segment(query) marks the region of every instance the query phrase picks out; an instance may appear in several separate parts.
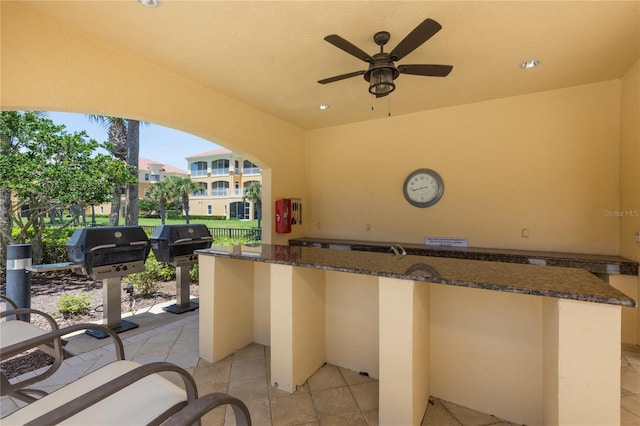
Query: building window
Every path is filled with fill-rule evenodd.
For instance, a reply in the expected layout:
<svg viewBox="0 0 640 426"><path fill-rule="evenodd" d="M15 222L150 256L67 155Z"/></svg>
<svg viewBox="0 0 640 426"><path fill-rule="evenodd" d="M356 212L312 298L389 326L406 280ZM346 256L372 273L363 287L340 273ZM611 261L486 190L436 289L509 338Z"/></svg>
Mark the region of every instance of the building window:
<svg viewBox="0 0 640 426"><path fill-rule="evenodd" d="M213 213L212 205L207 205L207 213L208 215L212 215Z"/></svg>
<svg viewBox="0 0 640 426"><path fill-rule="evenodd" d="M200 190L192 192L192 196L196 197L199 196L206 196L208 187L207 183L201 182L199 182L200 188Z"/></svg>
<svg viewBox="0 0 640 426"><path fill-rule="evenodd" d="M199 161L200 162L195 162L191 164L191 177L206 177L207 175L207 162Z"/></svg>
<svg viewBox="0 0 640 426"><path fill-rule="evenodd" d="M249 209L250 204L245 202L231 202L230 205L230 219L248 219Z"/></svg>
<svg viewBox="0 0 640 426"><path fill-rule="evenodd" d="M227 159L220 159L218 160L212 161L211 166L212 172L212 176L224 176L229 175L229 160Z"/></svg>
<svg viewBox="0 0 640 426"><path fill-rule="evenodd" d="M229 183L224 181L217 181L212 184L212 191L211 195L215 197L215 196L219 197L228 195L229 185Z"/></svg>
<svg viewBox="0 0 640 426"><path fill-rule="evenodd" d="M260 168L251 162L247 160L246 159L243 163L243 174L260 174Z"/></svg>
<svg viewBox="0 0 640 426"><path fill-rule="evenodd" d="M150 178L151 182L159 182L160 180L160 175L155 174L151 174Z"/></svg>
<svg viewBox="0 0 640 426"><path fill-rule="evenodd" d="M145 173L144 176L144 181L149 181L150 177L149 173Z"/></svg>

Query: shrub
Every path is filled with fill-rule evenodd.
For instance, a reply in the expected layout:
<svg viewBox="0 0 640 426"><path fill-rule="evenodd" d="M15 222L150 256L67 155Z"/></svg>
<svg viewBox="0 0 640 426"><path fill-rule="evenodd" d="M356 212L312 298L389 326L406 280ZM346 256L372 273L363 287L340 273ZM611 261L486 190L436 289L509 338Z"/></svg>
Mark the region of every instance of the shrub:
<svg viewBox="0 0 640 426"><path fill-rule="evenodd" d="M74 316L89 312L89 308L92 303L92 299L90 295L86 293L78 293L76 294L63 294L58 301L58 309L61 314L66 317Z"/></svg>
<svg viewBox="0 0 640 426"><path fill-rule="evenodd" d="M129 275L123 278L123 283L133 285L144 296L150 296L156 293L157 289L157 283L175 280L176 276L175 267L170 264L158 262L152 252L151 252L145 263L146 270L143 272Z"/></svg>
<svg viewBox="0 0 640 426"><path fill-rule="evenodd" d="M42 243L43 249L43 263L47 264L65 262L69 261L66 249L66 244L74 230L73 228L59 229L46 228L43 234L43 239Z"/></svg>

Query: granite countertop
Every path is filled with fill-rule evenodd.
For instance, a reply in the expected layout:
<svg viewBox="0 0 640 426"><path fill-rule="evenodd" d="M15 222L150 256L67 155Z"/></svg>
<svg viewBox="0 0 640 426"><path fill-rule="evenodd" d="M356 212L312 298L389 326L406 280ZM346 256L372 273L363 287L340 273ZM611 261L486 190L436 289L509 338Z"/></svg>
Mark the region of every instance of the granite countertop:
<svg viewBox="0 0 640 426"><path fill-rule="evenodd" d="M214 256L344 272L429 282L489 290L576 300L632 307L636 306L635 301L587 271L582 269L550 266L544 268L534 265L410 255L398 256L388 253L338 250L297 246L271 245L266 244L251 246L215 246L209 249L198 250L194 253L205 256Z"/></svg>
<svg viewBox="0 0 640 426"><path fill-rule="evenodd" d="M638 275L639 263L619 256L538 251L533 251L510 249L480 248L474 247L465 248L447 247L428 247L422 244L399 243L408 254L417 255L500 262L529 264L578 268L587 270L594 273L611 274ZM289 240L290 245L295 246L316 247L366 251L389 252L390 242L367 241L313 238L308 237Z"/></svg>

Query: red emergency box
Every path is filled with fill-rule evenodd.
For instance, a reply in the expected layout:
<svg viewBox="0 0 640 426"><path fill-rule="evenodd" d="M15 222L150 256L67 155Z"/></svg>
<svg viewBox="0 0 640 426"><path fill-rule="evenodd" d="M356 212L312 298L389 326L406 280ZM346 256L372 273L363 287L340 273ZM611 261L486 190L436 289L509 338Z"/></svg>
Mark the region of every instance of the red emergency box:
<svg viewBox="0 0 640 426"><path fill-rule="evenodd" d="M280 199L276 201L275 207L276 231L278 233L291 233L291 199Z"/></svg>

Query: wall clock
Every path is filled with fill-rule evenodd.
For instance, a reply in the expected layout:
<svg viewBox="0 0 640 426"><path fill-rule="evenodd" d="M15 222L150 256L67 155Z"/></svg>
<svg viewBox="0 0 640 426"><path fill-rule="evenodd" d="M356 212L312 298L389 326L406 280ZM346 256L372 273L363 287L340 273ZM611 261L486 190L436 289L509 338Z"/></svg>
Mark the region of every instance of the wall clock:
<svg viewBox="0 0 640 426"><path fill-rule="evenodd" d="M444 185L442 178L438 173L430 169L423 168L410 173L405 180L403 187L403 192L406 199L409 203L416 207L423 208L429 207L437 203L443 195Z"/></svg>

